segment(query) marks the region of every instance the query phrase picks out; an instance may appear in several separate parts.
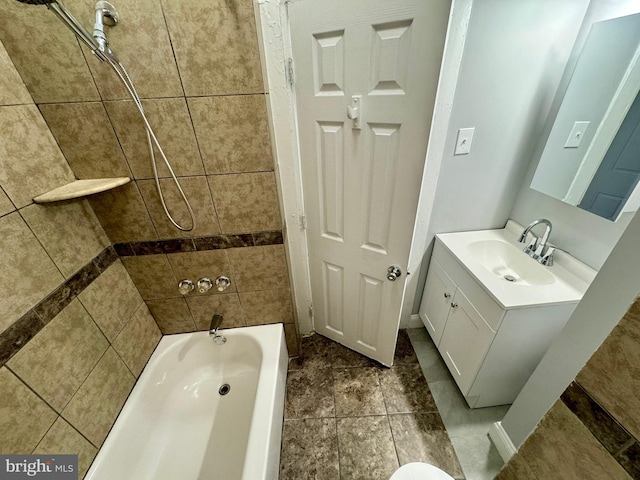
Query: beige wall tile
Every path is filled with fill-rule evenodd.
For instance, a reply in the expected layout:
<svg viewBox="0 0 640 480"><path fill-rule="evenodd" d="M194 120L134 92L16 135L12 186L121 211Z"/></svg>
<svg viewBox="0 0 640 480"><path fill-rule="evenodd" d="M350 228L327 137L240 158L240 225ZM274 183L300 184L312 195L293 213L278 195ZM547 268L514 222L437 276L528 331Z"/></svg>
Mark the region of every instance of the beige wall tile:
<svg viewBox="0 0 640 480"><path fill-rule="evenodd" d="M90 204L112 243L156 240L158 237L145 205L135 182L131 182L121 187L88 197Z"/></svg>
<svg viewBox="0 0 640 480"><path fill-rule="evenodd" d="M99 96L94 82L75 35L46 8L36 7L18 2L5 1L0 4L0 38L36 103L44 103L99 100Z"/></svg>
<svg viewBox="0 0 640 480"><path fill-rule="evenodd" d="M40 205L32 204L21 210L21 214L49 255L63 274L67 278L89 262L111 243L90 206L86 200L74 200Z"/></svg>
<svg viewBox="0 0 640 480"><path fill-rule="evenodd" d="M283 288L240 293L240 299L245 315L247 325L259 325L275 323L294 323L294 316L290 291Z"/></svg>
<svg viewBox="0 0 640 480"><path fill-rule="evenodd" d="M2 216L12 212L16 209L14 205L13 205L8 197L4 192L4 191L0 189L0 216Z"/></svg>
<svg viewBox="0 0 640 480"><path fill-rule="evenodd" d="M62 413L63 417L97 447L101 446L114 422L135 382L135 378L112 348L109 348L100 360L85 382L71 400Z"/></svg>
<svg viewBox="0 0 640 480"><path fill-rule="evenodd" d="M171 299L148 300L146 303L163 334L170 334L191 332L196 330L193 318L186 302L185 298L169 298Z"/></svg>
<svg viewBox="0 0 640 480"><path fill-rule="evenodd" d="M122 328L131 318L143 301L135 285L120 260L117 260L79 295L79 299L91 316L110 342L113 342Z"/></svg>
<svg viewBox="0 0 640 480"><path fill-rule="evenodd" d="M31 452L42 438L57 418L57 414L5 367L1 367L0 372L0 432L0 451L4 454L23 454Z"/></svg>
<svg viewBox="0 0 640 480"><path fill-rule="evenodd" d="M209 277L214 283L218 276L227 276L231 281L231 285L223 292L226 293L236 292L236 288L228 258L225 250L209 250L211 251L189 252L170 254L167 256L170 264L177 278L181 279L185 278L192 279L195 284L199 278ZM215 286L206 294L220 294ZM189 296L200 295L195 289Z"/></svg>
<svg viewBox="0 0 640 480"><path fill-rule="evenodd" d="M300 351L299 345L300 343L295 324L284 324L285 333L285 337L289 356L295 356L299 355Z"/></svg>
<svg viewBox="0 0 640 480"><path fill-rule="evenodd" d="M78 455L78 473L80 478L82 478L90 466L97 452L96 448L62 418L59 417L32 453L35 454L73 454Z"/></svg>
<svg viewBox="0 0 640 480"><path fill-rule="evenodd" d="M274 173L251 173L224 175L214 175L208 177L214 202L220 223L222 233L241 233L281 229L281 221Z"/></svg>
<svg viewBox="0 0 640 480"><path fill-rule="evenodd" d="M31 96L4 47L4 45L0 42L0 75L0 105L9 105L33 103Z"/></svg>
<svg viewBox="0 0 640 480"><path fill-rule="evenodd" d="M121 20L116 27L108 29L109 44L127 70L142 98L180 96L183 92L159 0L135 0L115 3ZM127 92L121 85L114 72L107 65L87 54L88 62L103 99L120 99L129 98ZM89 27L93 25L95 4L94 0L66 0L65 5L82 19L83 24Z"/></svg>
<svg viewBox="0 0 640 480"><path fill-rule="evenodd" d="M239 96L201 97L189 99L189 106L207 174L267 171L274 169L267 117L266 101L264 95L244 95Z"/></svg>
<svg viewBox="0 0 640 480"><path fill-rule="evenodd" d="M66 184L74 180L73 174L40 113L35 105L0 106L0 184L15 205L20 208L32 202L33 197Z"/></svg>
<svg viewBox="0 0 640 480"><path fill-rule="evenodd" d="M638 394L640 390L640 297L631 307L619 323L577 376L577 380L601 406L609 412L636 438L640 438L640 398Z"/></svg>
<svg viewBox="0 0 640 480"><path fill-rule="evenodd" d="M196 228L190 231L182 231L178 229L171 223L166 215L161 203L155 180L141 180L137 182L144 200L160 238L192 237L214 235L220 233L220 228L205 176L198 177L180 177L179 182L190 204L196 218ZM161 179L160 182L166 205L174 220L180 225L186 228L191 226L191 218L183 199L177 188L173 179Z"/></svg>
<svg viewBox="0 0 640 480"><path fill-rule="evenodd" d="M0 238L0 292L0 333L40 301L55 288L65 280L17 211L0 218L0 230L2 234Z"/></svg>
<svg viewBox="0 0 640 480"><path fill-rule="evenodd" d="M264 92L254 13L252 2L240 1L213 0L207 3L199 0L164 1L162 3L186 95L193 96ZM202 42L205 34L207 42Z"/></svg>
<svg viewBox="0 0 640 480"><path fill-rule="evenodd" d="M123 176L130 177L131 174L103 104L98 102L86 102L82 103L46 104L39 105L40 110L72 169L77 179L86 179Z"/></svg>
<svg viewBox="0 0 640 480"><path fill-rule="evenodd" d="M237 289L241 292L272 289L279 288L288 290L289 282L285 253L283 244L266 246L237 248L227 250L236 282Z"/></svg>
<svg viewBox="0 0 640 480"><path fill-rule="evenodd" d="M147 306L142 304L127 325L126 324L112 345L128 367L136 377L139 376L162 336L162 334L157 325Z"/></svg>
<svg viewBox="0 0 640 480"><path fill-rule="evenodd" d="M204 174L204 170L185 98L145 99L143 105L146 116L158 140L174 171L177 176L191 176ZM131 101L105 102L106 107L135 178L150 178L154 177L144 124L136 107ZM169 177L170 173L156 148L157 169L160 177Z"/></svg>
<svg viewBox="0 0 640 480"><path fill-rule="evenodd" d="M211 319L214 314L221 314L224 318L221 328L228 328L246 326L242 308L237 294L231 292L231 294L191 297L186 299L194 318L195 323L198 330L208 330L210 327Z"/></svg>
<svg viewBox="0 0 640 480"><path fill-rule="evenodd" d="M580 421L561 401L557 401L545 416L532 435L528 438L520 449L518 454L536 476L541 479L561 478L566 479L584 479L591 478L596 479L627 480L631 478L617 462L592 435Z"/></svg>
<svg viewBox="0 0 640 480"><path fill-rule="evenodd" d="M521 456L517 454L508 461L500 471L495 480L542 480L536 477Z"/></svg>
<svg viewBox="0 0 640 480"><path fill-rule="evenodd" d="M144 255L146 256L130 257L121 258L123 263L136 286L144 299L155 299L181 296L178 290L178 281L173 272L165 255Z"/></svg>
<svg viewBox="0 0 640 480"><path fill-rule="evenodd" d="M81 385L108 347L108 342L79 302L75 299L17 353L6 365L24 381L57 411L61 411Z"/></svg>

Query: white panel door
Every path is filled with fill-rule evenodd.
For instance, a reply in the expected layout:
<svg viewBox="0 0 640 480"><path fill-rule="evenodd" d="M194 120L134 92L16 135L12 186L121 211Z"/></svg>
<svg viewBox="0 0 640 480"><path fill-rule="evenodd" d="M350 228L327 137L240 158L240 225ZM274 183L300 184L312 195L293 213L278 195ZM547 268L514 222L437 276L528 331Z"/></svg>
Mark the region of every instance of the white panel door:
<svg viewBox="0 0 640 480"><path fill-rule="evenodd" d="M299 0L289 3L305 208L315 330L386 365L392 364L406 275L406 269L449 11L449 2L440 0ZM387 280L387 268L396 265L403 273L395 282Z"/></svg>

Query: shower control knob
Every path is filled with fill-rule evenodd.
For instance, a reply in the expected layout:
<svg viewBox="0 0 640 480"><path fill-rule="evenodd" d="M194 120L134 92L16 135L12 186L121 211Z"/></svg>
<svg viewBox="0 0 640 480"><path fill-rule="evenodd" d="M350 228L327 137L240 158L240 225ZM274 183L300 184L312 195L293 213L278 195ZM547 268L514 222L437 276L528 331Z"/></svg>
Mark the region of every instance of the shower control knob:
<svg viewBox="0 0 640 480"><path fill-rule="evenodd" d="M192 280L188 279L184 279L179 282L178 287L180 294L185 295L189 294L193 289L194 291L195 286Z"/></svg>
<svg viewBox="0 0 640 480"><path fill-rule="evenodd" d="M219 292L220 291L221 292L227 289L231 284L231 282L229 278L225 276L220 276L216 279L215 284Z"/></svg>
<svg viewBox="0 0 640 480"><path fill-rule="evenodd" d="M213 283L210 278L206 277L202 277L204 278L200 278L197 282L197 286L198 292L202 294L205 293L211 289L213 285Z"/></svg>
<svg viewBox="0 0 640 480"><path fill-rule="evenodd" d="M390 266L387 271L387 279L390 281L394 281L399 277L400 277L402 272L400 268L396 266Z"/></svg>

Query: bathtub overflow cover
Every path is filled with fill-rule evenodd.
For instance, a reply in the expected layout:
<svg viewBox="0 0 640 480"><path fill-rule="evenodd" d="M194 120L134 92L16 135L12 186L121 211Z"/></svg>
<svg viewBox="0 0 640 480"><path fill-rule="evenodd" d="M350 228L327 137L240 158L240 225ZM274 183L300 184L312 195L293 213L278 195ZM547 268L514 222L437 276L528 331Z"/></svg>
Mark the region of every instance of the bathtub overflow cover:
<svg viewBox="0 0 640 480"><path fill-rule="evenodd" d="M231 388L229 384L223 384L219 389L219 394L223 396L228 394L229 393Z"/></svg>

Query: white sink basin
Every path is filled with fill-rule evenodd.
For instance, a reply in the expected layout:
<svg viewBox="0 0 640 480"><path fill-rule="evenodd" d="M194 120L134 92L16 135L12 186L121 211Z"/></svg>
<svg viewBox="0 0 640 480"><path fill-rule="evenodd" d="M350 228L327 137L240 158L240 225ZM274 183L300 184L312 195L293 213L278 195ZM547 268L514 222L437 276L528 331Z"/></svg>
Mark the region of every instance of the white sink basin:
<svg viewBox="0 0 640 480"><path fill-rule="evenodd" d="M506 242L499 240L481 240L473 242L468 245L469 252L477 262L490 272L500 278L517 286L547 285L555 282L555 277L543 266L526 255L523 251Z"/></svg>
<svg viewBox="0 0 640 480"><path fill-rule="evenodd" d="M574 303L580 300L597 272L565 252L556 251L553 266L543 266L523 252L524 245L517 240L524 227L510 220L504 229L438 234L437 238L457 259L463 266L503 308L515 308L536 305L545 305L567 303Z"/></svg>

